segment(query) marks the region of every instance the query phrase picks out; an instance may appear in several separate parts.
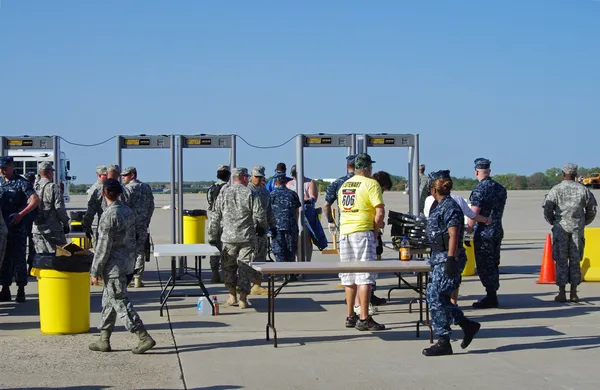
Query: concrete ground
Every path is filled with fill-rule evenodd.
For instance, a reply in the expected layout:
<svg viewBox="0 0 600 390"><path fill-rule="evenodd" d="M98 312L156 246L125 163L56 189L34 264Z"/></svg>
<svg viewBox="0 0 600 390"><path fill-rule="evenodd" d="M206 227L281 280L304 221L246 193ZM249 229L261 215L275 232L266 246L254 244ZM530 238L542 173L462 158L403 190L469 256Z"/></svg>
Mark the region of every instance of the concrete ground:
<svg viewBox="0 0 600 390"><path fill-rule="evenodd" d="M483 290L477 276L464 278L459 302L467 316L482 323L482 329L468 350L460 350L461 329L453 334L455 357L425 358L420 351L429 346L427 330L416 339L414 326L419 312L408 313L408 303L416 294L408 289L391 291L391 302L381 307L375 319L389 328L376 334L344 328L345 311L343 290L337 287L336 275L315 275L285 287L276 301L279 349L265 340L267 302L264 296L251 297L252 308L246 310L222 305L220 316L197 316L196 298L172 298L164 317L158 315L158 297L161 284L168 278L168 259L148 263L147 288L130 290L131 299L158 345L144 356L135 356L129 351L136 339L119 327L112 340L115 353L103 354L90 352L86 346L99 335L94 327L99 321L101 288L92 287L92 328L87 335L49 336L40 333L36 280L32 278L27 288L27 303L0 303L0 388L137 389L398 389L460 388L465 389L597 389L600 385L600 376L593 374L599 360L600 332L600 284L584 283L580 286L581 303L558 304L553 301L557 286L537 284L544 240L550 228L543 219L541 205L545 192L510 192L504 220L506 235L502 251L500 309L471 310L471 303L482 296ZM170 213L160 208L169 202L168 196L159 195L151 230L156 243L168 243ZM407 196L399 193L385 193L388 209L402 211L407 209ZM398 284L394 275L379 275L377 295L387 297L387 290ZM223 285L212 285L206 272L207 289L223 303L227 297ZM185 197L185 208L205 208L204 194ZM314 252L313 261L338 262L337 255L324 255ZM75 195L69 207L82 207L86 199ZM383 258L397 258L397 254L388 249ZM600 217L593 226L600 227Z"/></svg>

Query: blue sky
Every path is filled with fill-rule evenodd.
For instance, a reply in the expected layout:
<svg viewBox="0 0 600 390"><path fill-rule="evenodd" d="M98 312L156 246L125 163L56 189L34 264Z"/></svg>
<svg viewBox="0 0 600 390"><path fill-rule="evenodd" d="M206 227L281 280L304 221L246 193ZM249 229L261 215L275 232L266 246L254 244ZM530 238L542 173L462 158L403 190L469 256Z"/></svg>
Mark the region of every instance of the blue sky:
<svg viewBox="0 0 600 390"><path fill-rule="evenodd" d="M370 2L341 0L277 1L56 1L2 0L0 10L0 132L4 135L59 135L76 143L96 143L118 134L239 134L256 145L278 145L297 133L420 133L422 159L428 170L449 169L457 176L471 176L473 159L482 156L490 159L495 173L517 172L527 174L571 161L586 167L599 165L598 148L600 121L600 2L588 0L450 1L382 1ZM115 145L112 141L102 146L85 148L63 145L79 183L93 182L95 165L115 162ZM168 180L168 151L125 151L123 164L137 166L142 180ZM229 160L226 150L185 150L185 180L212 179L216 166ZM306 151L306 172L311 177L337 177L344 173L343 149L313 149ZM271 150L255 150L239 141L238 166L265 165L270 171L278 161L294 164L295 144ZM377 168L401 175L408 173L406 149L372 149Z"/></svg>

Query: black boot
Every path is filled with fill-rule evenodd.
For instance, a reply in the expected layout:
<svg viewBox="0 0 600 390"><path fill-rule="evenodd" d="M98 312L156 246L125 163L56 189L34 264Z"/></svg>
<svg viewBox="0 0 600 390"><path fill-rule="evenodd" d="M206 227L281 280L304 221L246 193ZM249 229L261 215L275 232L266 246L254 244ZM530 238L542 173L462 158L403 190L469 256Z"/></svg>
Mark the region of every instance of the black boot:
<svg viewBox="0 0 600 390"><path fill-rule="evenodd" d="M430 347L425 349L422 351L423 355L428 356L437 356L452 355L453 351L449 341L449 337L440 337L437 343Z"/></svg>
<svg viewBox="0 0 600 390"><path fill-rule="evenodd" d="M468 347L472 341L474 337L478 332L480 330L481 324L477 322L466 319L458 325L462 328L464 333L464 337L461 343L461 348L464 349Z"/></svg>
<svg viewBox="0 0 600 390"><path fill-rule="evenodd" d="M370 300L370 303L374 306L380 306L386 304L387 300L384 298L377 297L374 292L372 292Z"/></svg>
<svg viewBox="0 0 600 390"><path fill-rule="evenodd" d="M18 289L15 301L18 303L24 303L26 300L25 291L25 287L23 286L18 286Z"/></svg>
<svg viewBox="0 0 600 390"><path fill-rule="evenodd" d="M473 303L472 307L476 309L497 308L498 306L498 302L497 295L495 291L494 292L488 291L486 297L477 302Z"/></svg>
<svg viewBox="0 0 600 390"><path fill-rule="evenodd" d="M12 300L9 286L3 286L1 291L0 292L0 302L8 302Z"/></svg>
<svg viewBox="0 0 600 390"><path fill-rule="evenodd" d="M214 283L221 283L221 277L219 273L219 269L217 268L211 268L212 273L211 282Z"/></svg>

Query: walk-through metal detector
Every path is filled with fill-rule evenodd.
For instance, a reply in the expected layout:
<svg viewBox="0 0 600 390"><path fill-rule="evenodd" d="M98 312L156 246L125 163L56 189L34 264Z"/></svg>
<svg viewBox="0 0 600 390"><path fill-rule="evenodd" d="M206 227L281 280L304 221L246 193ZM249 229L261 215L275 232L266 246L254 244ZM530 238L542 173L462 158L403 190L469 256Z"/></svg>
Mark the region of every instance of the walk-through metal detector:
<svg viewBox="0 0 600 390"><path fill-rule="evenodd" d="M381 133L379 134L366 134L358 137L357 143L359 152L368 153L368 149L374 147L404 147L408 148L408 182L410 192L409 213L415 215L419 214L419 134L393 134Z"/></svg>
<svg viewBox="0 0 600 390"><path fill-rule="evenodd" d="M176 224L175 189L175 144L173 135L164 135L148 136L144 134L136 136L125 136L121 135L116 137L117 143L117 163L119 169L123 169L122 164L122 149L170 149L171 168L170 179L170 183L171 189L170 193L171 203L171 216L172 220L171 239L172 244L177 242Z"/></svg>
<svg viewBox="0 0 600 390"><path fill-rule="evenodd" d="M296 164L297 192L302 204L304 197L304 148L311 147L343 147L347 148L347 155L356 154L356 134L328 134L318 133L320 134L307 135L303 134L297 135L296 140L297 149L296 153L297 159ZM305 262L304 243L305 236L309 233L304 223L304 213L303 208L300 209L301 233L299 240L301 244L298 247L298 259Z"/></svg>
<svg viewBox="0 0 600 390"><path fill-rule="evenodd" d="M179 197L178 202L179 207L178 212L178 224L180 233L178 238L181 245L184 242L183 227L183 182L183 148L219 148L221 149L226 148L230 149L230 168L233 169L236 165L236 135L215 135L201 134L199 135L182 135L178 137L178 161L177 166L178 176L177 183L179 191L178 194Z"/></svg>
<svg viewBox="0 0 600 390"><path fill-rule="evenodd" d="M60 163L60 136L26 136L18 136L14 137L10 136L4 136L0 137L0 156L4 156L6 150L22 150L24 151L37 149L53 151L54 183L60 183L60 174L61 170ZM38 169L36 166L36 174L38 173Z"/></svg>

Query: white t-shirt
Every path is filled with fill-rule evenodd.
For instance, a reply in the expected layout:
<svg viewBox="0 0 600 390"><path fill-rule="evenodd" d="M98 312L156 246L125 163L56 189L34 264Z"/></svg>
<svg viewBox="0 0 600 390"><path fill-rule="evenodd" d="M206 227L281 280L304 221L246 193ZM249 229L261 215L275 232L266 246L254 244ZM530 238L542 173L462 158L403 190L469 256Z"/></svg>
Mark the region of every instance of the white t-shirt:
<svg viewBox="0 0 600 390"><path fill-rule="evenodd" d="M476 214L470 207L466 200L460 196L451 194L451 198L460 206L465 216L465 224L468 218L472 218L471 219L475 218ZM424 213L426 217L429 217L430 211L432 206L435 201L434 197L430 195L426 198L424 206Z"/></svg>

